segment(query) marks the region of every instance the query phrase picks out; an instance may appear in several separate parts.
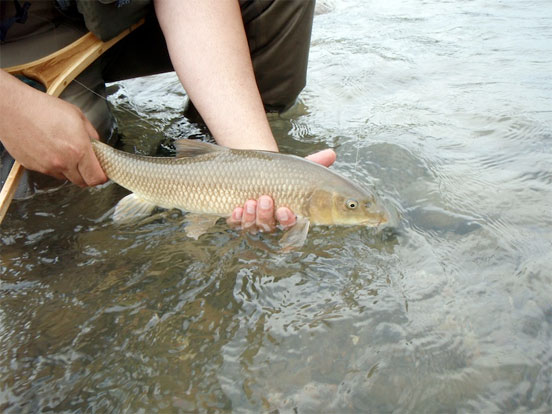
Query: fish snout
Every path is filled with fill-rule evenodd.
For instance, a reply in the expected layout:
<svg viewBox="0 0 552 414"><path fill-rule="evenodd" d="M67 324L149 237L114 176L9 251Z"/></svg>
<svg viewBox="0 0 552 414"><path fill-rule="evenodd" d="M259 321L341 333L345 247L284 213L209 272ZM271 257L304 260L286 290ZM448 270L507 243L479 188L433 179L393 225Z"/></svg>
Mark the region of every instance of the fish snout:
<svg viewBox="0 0 552 414"><path fill-rule="evenodd" d="M377 229L384 227L389 223L391 218L389 212L383 207L379 203L373 206L372 206L369 212L371 217L367 220L367 224L376 228Z"/></svg>

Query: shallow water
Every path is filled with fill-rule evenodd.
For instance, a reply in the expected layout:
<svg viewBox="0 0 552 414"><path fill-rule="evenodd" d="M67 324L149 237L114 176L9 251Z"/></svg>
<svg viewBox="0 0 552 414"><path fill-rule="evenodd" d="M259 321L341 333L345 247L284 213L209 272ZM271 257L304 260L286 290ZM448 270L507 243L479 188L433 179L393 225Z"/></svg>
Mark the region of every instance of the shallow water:
<svg viewBox="0 0 552 414"><path fill-rule="evenodd" d="M127 192L112 183L86 191L71 186L14 203L0 231L0 407L7 412L184 412L188 411L373 412L473 412L520 411L549 412L552 408L552 30L552 8L547 1L484 2L336 1L332 10L315 18L308 82L299 104L288 113L270 119L283 151L304 155L327 146L337 149L337 171L375 188L400 220L396 228L379 234L357 228L313 228L304 247L285 256L270 249L278 235L245 239L222 224L196 242L183 235L184 216L177 212L164 213L148 223L121 229L110 223L108 210ZM173 74L124 82L111 96L127 150L153 153L169 139L203 132L181 116L184 93Z"/></svg>

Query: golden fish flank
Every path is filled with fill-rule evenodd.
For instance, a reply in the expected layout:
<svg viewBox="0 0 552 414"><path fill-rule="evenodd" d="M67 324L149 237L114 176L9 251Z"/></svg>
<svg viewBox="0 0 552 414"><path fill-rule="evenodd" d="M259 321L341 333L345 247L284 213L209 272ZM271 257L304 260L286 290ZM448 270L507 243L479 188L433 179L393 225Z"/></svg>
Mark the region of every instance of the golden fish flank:
<svg viewBox="0 0 552 414"><path fill-rule="evenodd" d="M213 215L212 223L219 217L228 217L237 206L242 206L248 199L256 199L264 194L272 196L276 207L287 206L307 223L307 232L309 223L325 225L354 225L377 226L389 220L387 213L373 194L327 168L299 157L277 153L247 150L235 150L207 143L189 140L176 141L177 154L175 158L141 156L120 151L93 139L93 147L102 167L109 178L134 193L122 199L116 209L115 219L126 220L131 216L149 214L154 207L175 208L202 215Z"/></svg>

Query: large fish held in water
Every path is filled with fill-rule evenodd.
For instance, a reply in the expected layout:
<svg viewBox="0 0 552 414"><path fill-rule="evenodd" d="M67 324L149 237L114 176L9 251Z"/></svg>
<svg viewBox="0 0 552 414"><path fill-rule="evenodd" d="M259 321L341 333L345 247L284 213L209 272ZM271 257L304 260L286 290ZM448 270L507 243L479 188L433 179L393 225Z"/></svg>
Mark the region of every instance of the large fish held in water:
<svg viewBox="0 0 552 414"><path fill-rule="evenodd" d="M285 248L301 246L305 241L310 223L317 225L356 225L376 227L388 221L388 214L375 195L327 168L300 157L274 152L250 150L237 150L203 142L184 139L176 141L176 157L152 157L133 154L117 150L96 140L92 140L94 151L106 175L112 180L132 192L117 204L114 214L114 221L124 222L132 218L149 215L156 206L168 209L175 208L189 212L190 223L186 228L188 235L197 238L221 217L229 217L234 209L251 199L257 200L262 194L273 197L275 208L283 206L290 208L298 217L297 224L285 233L280 243Z"/></svg>

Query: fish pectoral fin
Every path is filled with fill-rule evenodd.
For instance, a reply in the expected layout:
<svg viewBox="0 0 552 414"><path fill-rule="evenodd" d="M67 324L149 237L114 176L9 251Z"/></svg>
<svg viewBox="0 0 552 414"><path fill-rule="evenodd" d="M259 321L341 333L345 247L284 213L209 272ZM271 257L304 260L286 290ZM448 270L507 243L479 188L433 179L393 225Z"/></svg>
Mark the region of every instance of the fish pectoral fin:
<svg viewBox="0 0 552 414"><path fill-rule="evenodd" d="M298 217L295 225L285 232L279 242L281 247L284 252L303 246L307 237L310 225L310 221L304 217Z"/></svg>
<svg viewBox="0 0 552 414"><path fill-rule="evenodd" d="M115 208L113 215L113 220L120 224L128 223L147 216L152 212L156 205L139 197L135 194L131 193L119 201Z"/></svg>
<svg viewBox="0 0 552 414"><path fill-rule="evenodd" d="M207 232L210 228L214 226L220 217L211 215L206 215L190 213L186 217L187 224L185 228L185 232L187 236L196 240L203 234Z"/></svg>
<svg viewBox="0 0 552 414"><path fill-rule="evenodd" d="M176 158L193 157L206 154L215 152L228 151L228 148L213 144L196 140L186 139L182 139L180 140L176 140L174 143L176 151Z"/></svg>

